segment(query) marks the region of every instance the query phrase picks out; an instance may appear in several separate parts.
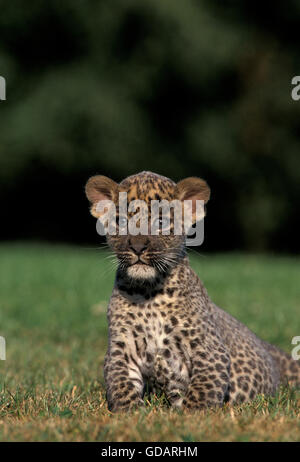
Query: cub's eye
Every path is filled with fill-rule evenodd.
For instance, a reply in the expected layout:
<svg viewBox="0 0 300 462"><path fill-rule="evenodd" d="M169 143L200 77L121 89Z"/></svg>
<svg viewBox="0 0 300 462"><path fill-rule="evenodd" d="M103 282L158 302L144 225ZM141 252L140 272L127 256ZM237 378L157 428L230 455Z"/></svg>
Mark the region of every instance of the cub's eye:
<svg viewBox="0 0 300 462"><path fill-rule="evenodd" d="M160 218L156 218L153 223L155 228L164 229L168 227L169 225L169 221L166 217L162 217Z"/></svg>
<svg viewBox="0 0 300 462"><path fill-rule="evenodd" d="M123 228L127 226L127 218L125 217L117 216L116 218L116 222L119 227Z"/></svg>

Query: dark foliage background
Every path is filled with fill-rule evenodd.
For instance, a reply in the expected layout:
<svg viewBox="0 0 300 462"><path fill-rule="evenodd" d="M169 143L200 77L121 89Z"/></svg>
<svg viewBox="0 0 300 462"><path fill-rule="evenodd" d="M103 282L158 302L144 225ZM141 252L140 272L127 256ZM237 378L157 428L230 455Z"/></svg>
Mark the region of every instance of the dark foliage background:
<svg viewBox="0 0 300 462"><path fill-rule="evenodd" d="M7 101L0 103L0 174L1 240L32 239L86 243L99 241L83 192L85 182L90 175L101 173L119 180L128 175L145 169L160 173L178 180L186 176L195 175L205 178L211 186L212 196L207 215L205 246L209 251L234 249L300 252L298 203L300 179L300 104L291 99L291 78L300 74L300 3L296 0L281 2L194 0L111 0L69 0L45 2L41 0L7 2L2 0L0 4L0 74L7 80Z"/></svg>

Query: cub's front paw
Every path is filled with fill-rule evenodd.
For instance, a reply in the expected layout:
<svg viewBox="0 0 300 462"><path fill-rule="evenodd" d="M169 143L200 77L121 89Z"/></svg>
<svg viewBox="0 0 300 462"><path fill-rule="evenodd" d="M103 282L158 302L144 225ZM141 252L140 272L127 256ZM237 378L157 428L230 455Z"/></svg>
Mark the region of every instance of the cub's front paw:
<svg viewBox="0 0 300 462"><path fill-rule="evenodd" d="M190 411L197 410L202 410L207 409L207 407L206 403L200 402L196 400L192 399L186 397L186 398L183 399L181 409L184 410Z"/></svg>
<svg viewBox="0 0 300 462"><path fill-rule="evenodd" d="M195 410L206 410L209 408L219 407L221 404L219 401L212 399L208 396L205 395L205 393L196 391L193 393L194 392L189 392L187 396L183 399L182 403L182 407L183 411L185 409L190 411Z"/></svg>
<svg viewBox="0 0 300 462"><path fill-rule="evenodd" d="M114 413L124 413L129 411L133 411L141 407L144 407L145 405L144 401L140 398L135 398L137 399L131 400L118 401L110 403L108 405L109 410Z"/></svg>

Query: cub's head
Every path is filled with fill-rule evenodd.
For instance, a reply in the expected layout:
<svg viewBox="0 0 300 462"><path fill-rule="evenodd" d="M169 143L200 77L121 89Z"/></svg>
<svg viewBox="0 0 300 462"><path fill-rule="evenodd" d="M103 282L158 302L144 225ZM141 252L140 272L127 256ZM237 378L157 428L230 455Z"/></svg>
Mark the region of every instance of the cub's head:
<svg viewBox="0 0 300 462"><path fill-rule="evenodd" d="M119 260L119 270L132 280L141 281L151 281L161 274L169 271L171 267L175 266L185 253L186 217L192 224L204 215L204 207L202 207L202 216L196 215L196 211L199 212L198 203L203 205L209 200L210 189L204 180L193 177L185 179L176 184L172 180L151 172L143 172L129 177L118 184L111 179L104 176L94 176L89 179L86 185L86 194L91 204L91 214L97 218L105 231L108 244Z"/></svg>

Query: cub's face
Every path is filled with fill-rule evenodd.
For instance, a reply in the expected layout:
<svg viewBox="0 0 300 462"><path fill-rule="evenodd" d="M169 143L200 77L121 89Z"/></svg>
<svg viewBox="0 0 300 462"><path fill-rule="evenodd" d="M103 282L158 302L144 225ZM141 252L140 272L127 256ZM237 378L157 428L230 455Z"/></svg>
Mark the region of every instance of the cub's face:
<svg viewBox="0 0 300 462"><path fill-rule="evenodd" d="M190 215L195 221L195 204L196 200L208 202L210 191L205 181L198 178L188 178L181 181L177 184L165 177L149 172L141 172L141 173L128 177L119 184L104 176L95 176L89 179L86 186L86 194L92 205L91 212L107 228L106 236L108 244L119 260L119 268L127 277L137 281L148 281L153 280L161 274L167 273L185 253L185 238L183 222L184 215L182 202L187 200L190 208ZM159 203L165 206L156 208Z"/></svg>

